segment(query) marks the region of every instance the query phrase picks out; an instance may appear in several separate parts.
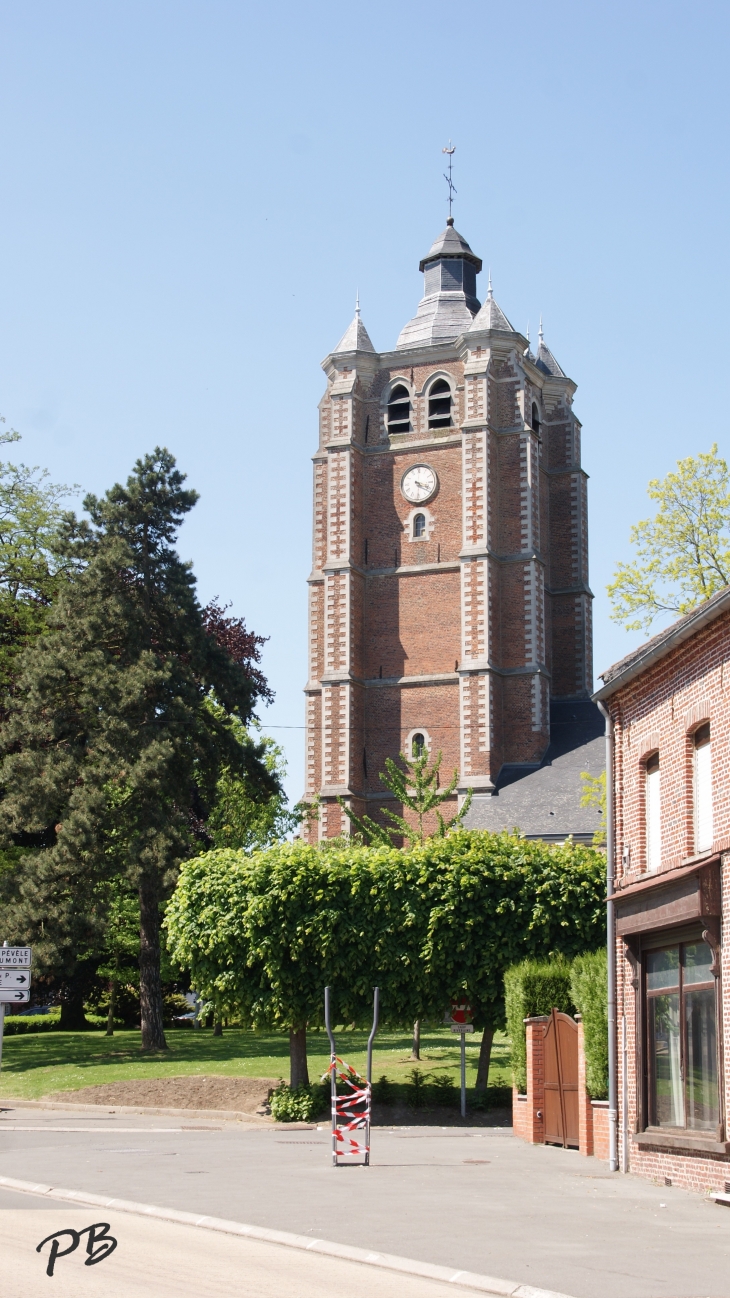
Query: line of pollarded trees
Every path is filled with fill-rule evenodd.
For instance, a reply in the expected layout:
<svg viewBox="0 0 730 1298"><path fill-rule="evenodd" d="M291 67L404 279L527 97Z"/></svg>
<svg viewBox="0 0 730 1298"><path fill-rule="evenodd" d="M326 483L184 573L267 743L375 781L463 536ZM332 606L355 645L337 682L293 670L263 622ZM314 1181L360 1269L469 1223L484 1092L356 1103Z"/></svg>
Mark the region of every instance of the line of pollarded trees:
<svg viewBox="0 0 730 1298"><path fill-rule="evenodd" d="M554 846L512 835L458 829L406 849L335 842L331 846L285 843L251 856L231 850L215 850L185 862L165 916L170 955L190 972L193 987L223 1015L253 1027L284 1030L290 1034L291 1086L307 1083L306 1029L323 1024L323 988L332 987L336 1022L370 1025L374 985L381 988L381 1023L399 1028L421 1019L440 1019L451 1002L466 999L473 1008L475 1027L484 1030L477 1085L486 1086L493 1031L504 1024L504 975L507 968L527 957L573 956L599 947L605 942L605 856L601 851L570 842Z"/></svg>

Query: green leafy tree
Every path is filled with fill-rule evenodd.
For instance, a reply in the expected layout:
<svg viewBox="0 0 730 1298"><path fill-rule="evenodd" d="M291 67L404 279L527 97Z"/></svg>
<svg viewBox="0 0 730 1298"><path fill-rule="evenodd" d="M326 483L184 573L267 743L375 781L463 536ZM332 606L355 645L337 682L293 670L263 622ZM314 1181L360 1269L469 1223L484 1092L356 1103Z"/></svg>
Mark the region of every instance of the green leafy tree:
<svg viewBox="0 0 730 1298"><path fill-rule="evenodd" d="M607 832L606 776L605 770L598 776L593 776L588 772L581 772L580 777L583 787L579 804L584 807L595 808L600 812L600 819L593 836L593 845L599 847L605 845Z"/></svg>
<svg viewBox="0 0 730 1298"><path fill-rule="evenodd" d="M412 821L383 807L382 814L390 824L381 826L366 815L359 819L339 797L340 805L365 842L391 845L403 839L412 846L423 843L427 837L426 828L427 818L435 812L436 822L435 837L445 837L448 832L460 825L470 806L473 794L470 788L461 808L452 819L445 821L438 808L452 797L458 785L458 771L455 771L449 785L441 789L439 784L442 755L440 751L431 765L425 749L411 760L401 753L402 770L391 758L386 758L386 771L380 773L380 779L405 810L411 811Z"/></svg>
<svg viewBox="0 0 730 1298"><path fill-rule="evenodd" d="M726 461L720 457L715 443L709 453L677 461L677 471L649 483L648 495L660 505L654 518L642 521L631 529L630 539L638 555L633 563L618 563L614 580L608 587L614 621L625 624L628 630L648 630L656 616L663 613L686 614L730 582L730 477Z"/></svg>
<svg viewBox="0 0 730 1298"><path fill-rule="evenodd" d="M179 863L205 843L205 824L223 770L238 771L263 801L279 790L276 778L265 766L261 746L239 744L231 720L249 721L256 701L267 690L249 642L241 648L241 625L224 618L221 609L207 615L196 600L194 576L172 547L180 523L197 501L168 451L159 448L138 462L126 484L84 501L89 521L68 517L58 548L72 571L49 615L46 632L24 652L17 689L0 738L5 754L1 772L0 824L16 843L32 846L9 918L16 933L36 943L41 962L75 979L80 952L102 952L112 897L104 882L122 874L137 891L140 927L139 980L143 1048L165 1049L160 974L160 910L173 887ZM207 706L212 695L224 715Z"/></svg>
<svg viewBox="0 0 730 1298"><path fill-rule="evenodd" d="M260 723L254 720L247 726L234 717L231 724L235 737L242 747L258 751L267 770L277 783L277 792L262 802L257 786L252 788L245 772L241 774L239 769L224 768L217 782L214 805L207 819L206 830L215 848L241 849L249 854L266 848L284 839L302 823L304 808L299 804L290 809L282 786L286 768L283 750L271 738L262 734Z"/></svg>
<svg viewBox="0 0 730 1298"><path fill-rule="evenodd" d="M0 460L0 693L4 696L14 680L19 653L45 628L49 608L56 597L66 569L66 563L56 550L57 533L63 516L61 502L72 492L69 488L51 483L47 471ZM1 429L0 445L17 442L21 435L14 430Z"/></svg>
<svg viewBox="0 0 730 1298"><path fill-rule="evenodd" d="M291 1086L307 1083L306 1029L322 1023L324 985L334 988L336 1021L366 1024L371 1020L373 985L381 988L382 1023L401 1027L421 1018L440 1017L450 1002L467 998L474 1010L476 1027L485 1029L487 1056L493 1030L504 1022L504 971L524 955L545 956L557 950L569 957L599 944L605 933L605 857L592 849L573 844L549 845L506 834L462 830L443 838L432 838L409 850L351 843L321 850L297 840L247 858L242 852L214 851L185 862L165 916L170 956L191 972L192 983L202 996L257 1028L281 1028L290 1033Z"/></svg>

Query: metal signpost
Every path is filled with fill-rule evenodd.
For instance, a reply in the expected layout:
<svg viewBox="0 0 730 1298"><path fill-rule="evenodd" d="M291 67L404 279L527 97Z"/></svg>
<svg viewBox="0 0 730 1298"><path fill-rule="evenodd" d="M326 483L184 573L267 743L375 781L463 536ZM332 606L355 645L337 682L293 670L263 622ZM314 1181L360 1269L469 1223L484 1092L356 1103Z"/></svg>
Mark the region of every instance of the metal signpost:
<svg viewBox="0 0 730 1298"><path fill-rule="evenodd" d="M466 1053L465 1046L467 1034L473 1033L474 1027L470 1020L472 1015L471 1007L465 1003L451 1006L451 1018L450 1025L451 1031L460 1035L461 1049L461 1117L466 1118Z"/></svg>
<svg viewBox="0 0 730 1298"><path fill-rule="evenodd" d="M6 1004L28 1003L30 998L32 947L10 947L5 941L0 949L0 1068L2 1061L2 1049L4 1030L5 1008Z"/></svg>
<svg viewBox="0 0 730 1298"><path fill-rule="evenodd" d="M332 1129L332 1161L334 1166L341 1166L339 1158L364 1156L364 1165L369 1166L372 1096L372 1047L378 1024L379 1014L379 988L374 988L373 1021L367 1045L367 1073L365 1086L360 1085L361 1079L355 1070L337 1055L336 1045L331 1023L330 1008L330 987L325 987L325 1024L331 1048L330 1065ZM363 1144L351 1133L365 1129L365 1140ZM337 1089L338 1079L345 1089L345 1093L338 1096Z"/></svg>

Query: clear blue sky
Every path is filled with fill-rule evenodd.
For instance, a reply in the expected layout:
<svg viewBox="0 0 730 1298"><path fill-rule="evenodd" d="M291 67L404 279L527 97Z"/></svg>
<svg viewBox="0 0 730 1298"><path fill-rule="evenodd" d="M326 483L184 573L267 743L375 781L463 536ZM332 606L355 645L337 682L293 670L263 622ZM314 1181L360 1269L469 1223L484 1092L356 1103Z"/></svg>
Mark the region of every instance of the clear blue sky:
<svg viewBox="0 0 730 1298"><path fill-rule="evenodd" d="M576 383L590 489L591 582L595 593L595 664L598 672L641 640L609 622L605 586L618 559L628 557L628 526L647 514L646 482L716 440L728 451L725 314L728 297L728 5L716 3L489 3L245 4L241 0L7 3L0 3L1 142L0 411L24 436L19 455L49 468L54 478L98 492L127 475L135 458L160 443L171 449L202 499L181 534L181 552L193 559L204 601L217 594L268 640L264 663L277 697L261 718L287 749L292 796L303 789L302 731L273 728L302 725L305 673L305 583L310 557L311 473L324 357L349 324L358 287L365 321L376 348L390 348L421 297L418 261L445 223L442 145L455 141L456 224L492 271L496 299L517 328L544 322L547 343Z"/></svg>

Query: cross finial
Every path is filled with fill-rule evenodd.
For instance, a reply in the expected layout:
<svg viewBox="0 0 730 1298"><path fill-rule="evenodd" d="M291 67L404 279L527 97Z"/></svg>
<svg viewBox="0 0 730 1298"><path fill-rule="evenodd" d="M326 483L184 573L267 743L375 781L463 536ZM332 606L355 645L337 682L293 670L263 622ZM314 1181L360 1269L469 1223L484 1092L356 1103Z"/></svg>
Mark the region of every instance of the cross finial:
<svg viewBox="0 0 730 1298"><path fill-rule="evenodd" d="M540 316L540 320L539 331L538 336L540 345L543 345L544 341L543 331L542 316Z"/></svg>
<svg viewBox="0 0 730 1298"><path fill-rule="evenodd" d="M448 224L453 225L452 209L453 195L457 192L452 180L452 161L455 148L449 139L448 147L442 148L442 153L449 155L448 174L444 172L444 178L447 182L449 189L448 201L449 205L449 213Z"/></svg>
<svg viewBox="0 0 730 1298"><path fill-rule="evenodd" d="M356 292L356 302L355 313L356 317L360 317L359 291L359 289Z"/></svg>
<svg viewBox="0 0 730 1298"><path fill-rule="evenodd" d="M488 273L488 299L492 299L493 295L492 283L491 276L491 268Z"/></svg>

